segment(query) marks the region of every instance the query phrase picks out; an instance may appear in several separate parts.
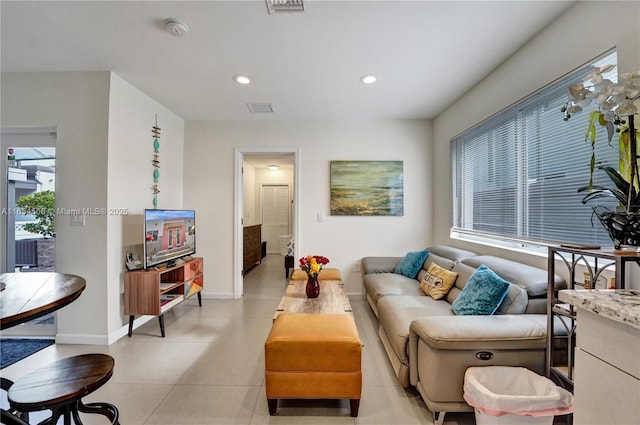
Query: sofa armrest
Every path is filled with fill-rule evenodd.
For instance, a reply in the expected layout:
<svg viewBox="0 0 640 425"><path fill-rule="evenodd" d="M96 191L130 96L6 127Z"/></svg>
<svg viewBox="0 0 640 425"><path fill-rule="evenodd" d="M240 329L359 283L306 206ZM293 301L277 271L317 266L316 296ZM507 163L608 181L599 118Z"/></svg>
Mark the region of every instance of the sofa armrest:
<svg viewBox="0 0 640 425"><path fill-rule="evenodd" d="M546 345L546 317L542 315L531 315L518 314L514 315L466 316L435 316L423 317L415 320L410 324L409 343L409 362L410 382L413 386L418 382L418 340L421 339L433 349L442 350L468 350L517 349L544 349Z"/></svg>
<svg viewBox="0 0 640 425"><path fill-rule="evenodd" d="M399 263L403 257L364 257L362 260L362 273L364 277L368 274L379 273L393 273L396 267Z"/></svg>

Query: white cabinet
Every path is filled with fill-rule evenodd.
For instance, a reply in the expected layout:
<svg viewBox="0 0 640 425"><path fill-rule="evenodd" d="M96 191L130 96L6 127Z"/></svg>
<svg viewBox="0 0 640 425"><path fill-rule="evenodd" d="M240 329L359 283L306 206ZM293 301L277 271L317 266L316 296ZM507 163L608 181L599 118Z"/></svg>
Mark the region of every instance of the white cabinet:
<svg viewBox="0 0 640 425"><path fill-rule="evenodd" d="M575 402L574 413L574 424L584 425L621 424L640 424L640 329L611 319L582 308L577 308L578 329L576 345L574 387Z"/></svg>

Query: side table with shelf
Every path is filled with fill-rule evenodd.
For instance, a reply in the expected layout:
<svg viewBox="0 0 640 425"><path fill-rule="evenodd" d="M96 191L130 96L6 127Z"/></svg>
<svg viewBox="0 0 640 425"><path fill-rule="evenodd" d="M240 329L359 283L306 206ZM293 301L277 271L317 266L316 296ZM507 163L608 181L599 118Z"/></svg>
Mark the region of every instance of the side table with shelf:
<svg viewBox="0 0 640 425"><path fill-rule="evenodd" d="M614 272L614 289L624 289L627 263L632 262L640 265L640 251L620 251L612 248L588 249L582 249L578 247L558 246L550 246L548 250L548 285L546 375L550 378L556 378L561 384L569 389L573 389L575 343L576 331L576 312L574 306L557 301L554 277L556 273L556 262L560 261L564 264L568 273L567 289L594 289L595 284L591 287L585 285L576 274L576 269L583 268L587 270L585 277L591 282L597 282L604 271L609 270ZM567 364L554 364L554 327L559 321L567 330Z"/></svg>
<svg viewBox="0 0 640 425"><path fill-rule="evenodd" d="M132 336L133 322L136 315L153 315L158 316L162 337L165 337L164 320L163 314L178 304L194 295L197 295L199 306L202 306L201 293L204 284L203 277L203 258L198 258L184 259L174 266L143 270L130 271L125 273L124 299L124 313L129 316L129 326L128 335Z"/></svg>

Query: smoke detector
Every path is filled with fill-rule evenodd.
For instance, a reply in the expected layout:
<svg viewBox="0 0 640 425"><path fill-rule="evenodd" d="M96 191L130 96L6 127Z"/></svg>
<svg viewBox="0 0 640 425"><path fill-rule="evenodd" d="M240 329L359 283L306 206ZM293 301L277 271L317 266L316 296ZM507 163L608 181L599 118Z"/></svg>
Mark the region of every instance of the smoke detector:
<svg viewBox="0 0 640 425"><path fill-rule="evenodd" d="M176 37L183 37L187 33L189 28L187 24L177 19L165 19L165 27L166 31Z"/></svg>
<svg viewBox="0 0 640 425"><path fill-rule="evenodd" d="M305 7L304 0L265 0L266 2L269 14L280 13L305 12Z"/></svg>

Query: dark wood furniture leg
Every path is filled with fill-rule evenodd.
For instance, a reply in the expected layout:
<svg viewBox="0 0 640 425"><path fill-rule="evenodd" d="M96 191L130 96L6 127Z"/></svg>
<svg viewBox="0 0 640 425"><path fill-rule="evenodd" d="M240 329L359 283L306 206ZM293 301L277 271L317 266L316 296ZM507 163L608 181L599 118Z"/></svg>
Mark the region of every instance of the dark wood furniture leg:
<svg viewBox="0 0 640 425"><path fill-rule="evenodd" d="M294 267L294 260L293 256L285 256L284 259L285 272L285 276L288 280L289 276L289 269L293 269Z"/></svg>
<svg viewBox="0 0 640 425"><path fill-rule="evenodd" d="M200 290L197 294L198 301L199 305L199 307L202 307L202 301L201 292Z"/></svg>
<svg viewBox="0 0 640 425"><path fill-rule="evenodd" d="M360 399L350 399L350 403L351 417L357 417L359 408Z"/></svg>
<svg viewBox="0 0 640 425"><path fill-rule="evenodd" d="M132 335L133 326L134 320L135 315L131 315L130 314L129 319L128 336L131 337Z"/></svg>
<svg viewBox="0 0 640 425"><path fill-rule="evenodd" d="M161 335L164 339L165 335L164 320L164 315L162 314L158 316L160 327L161 333Z"/></svg>
<svg viewBox="0 0 640 425"><path fill-rule="evenodd" d="M269 414L272 416L276 414L278 400L277 399L273 399L269 398L271 399L267 399L268 404Z"/></svg>

